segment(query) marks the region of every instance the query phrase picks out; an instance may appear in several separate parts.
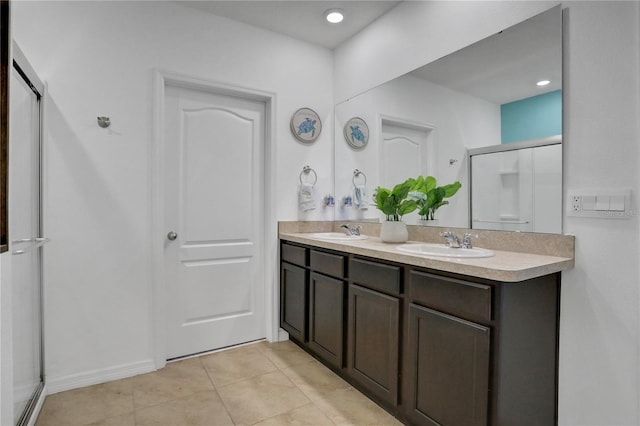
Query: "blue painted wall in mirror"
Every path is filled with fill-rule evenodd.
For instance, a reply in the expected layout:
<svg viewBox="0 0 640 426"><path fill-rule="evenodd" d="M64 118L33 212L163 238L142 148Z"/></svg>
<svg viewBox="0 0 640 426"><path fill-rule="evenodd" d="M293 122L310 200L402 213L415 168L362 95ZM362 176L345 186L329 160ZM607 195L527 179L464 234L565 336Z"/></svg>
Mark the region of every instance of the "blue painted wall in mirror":
<svg viewBox="0 0 640 426"><path fill-rule="evenodd" d="M501 105L501 135L503 144L512 142L542 138L562 134L562 90L558 90Z"/></svg>

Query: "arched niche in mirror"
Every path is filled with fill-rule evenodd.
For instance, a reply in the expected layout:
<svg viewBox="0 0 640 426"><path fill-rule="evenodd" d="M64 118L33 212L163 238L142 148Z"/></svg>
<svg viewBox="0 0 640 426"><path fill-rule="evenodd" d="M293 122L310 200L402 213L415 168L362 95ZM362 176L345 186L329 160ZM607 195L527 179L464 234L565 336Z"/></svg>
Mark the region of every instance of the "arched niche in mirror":
<svg viewBox="0 0 640 426"><path fill-rule="evenodd" d="M441 186L460 180L462 187L437 213L437 226L469 227L472 208L471 201L468 150L562 134L562 9L557 6L551 9L458 51L336 105L335 116L335 191L338 198L353 193L352 172L355 168L365 172L368 178L366 191L369 199L377 186L394 186L385 176L393 176L395 180L422 175L433 175ZM388 152L391 145L385 142L390 126L400 123L409 131L423 131L424 150L416 150L413 158ZM368 123L370 134L368 145L361 149L354 149L344 140L343 129L346 120L354 116L360 117ZM379 220L382 216L373 205L366 210L343 206L336 210L336 220ZM408 224L419 224L417 212L404 217ZM541 99L553 101L552 113L542 105ZM551 81L547 86L536 86L537 82L544 79ZM561 211L554 212L558 217L561 222ZM560 147L558 163L562 164Z"/></svg>

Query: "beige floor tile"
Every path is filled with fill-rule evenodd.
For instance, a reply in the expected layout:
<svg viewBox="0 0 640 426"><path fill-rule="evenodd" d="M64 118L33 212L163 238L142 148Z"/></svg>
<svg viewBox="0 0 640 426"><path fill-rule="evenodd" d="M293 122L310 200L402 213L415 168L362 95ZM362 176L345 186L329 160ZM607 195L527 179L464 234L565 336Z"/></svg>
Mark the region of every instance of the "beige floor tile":
<svg viewBox="0 0 640 426"><path fill-rule="evenodd" d="M217 389L234 422L238 424L250 425L262 420L287 412L295 408L308 404L310 400L280 371L277 371L230 384Z"/></svg>
<svg viewBox="0 0 640 426"><path fill-rule="evenodd" d="M257 423L253 426L301 426L305 425L314 426L324 426L333 425L333 422L326 416L313 404L308 404L290 411L270 418Z"/></svg>
<svg viewBox="0 0 640 426"><path fill-rule="evenodd" d="M314 404L337 425L357 425L361 426L370 425L396 425L401 426L400 422L362 394L353 388L337 391L314 401Z"/></svg>
<svg viewBox="0 0 640 426"><path fill-rule="evenodd" d="M165 369L127 379L47 396L36 426L130 426L246 425L375 425L401 425L398 421L297 346L289 342L271 344L263 342L257 344L168 364Z"/></svg>
<svg viewBox="0 0 640 426"><path fill-rule="evenodd" d="M96 422L91 423L85 426L136 426L135 418L134 413L129 413L123 415L112 417L107 418Z"/></svg>
<svg viewBox="0 0 640 426"><path fill-rule="evenodd" d="M132 391L132 384L130 380L126 379L78 389L51 395L47 397L37 421L37 426L64 426L84 425L127 413L132 413L134 409Z"/></svg>
<svg viewBox="0 0 640 426"><path fill-rule="evenodd" d="M137 408L156 405L163 402L180 398L199 392L209 390L213 390L213 386L199 358L193 358L166 364L165 368L152 373L137 376L131 379L133 386L133 393L136 410Z"/></svg>
<svg viewBox="0 0 640 426"><path fill-rule="evenodd" d="M295 344L290 341L272 343L262 342L256 345L278 368L282 369L310 362L314 360L314 358Z"/></svg>
<svg viewBox="0 0 640 426"><path fill-rule="evenodd" d="M303 391L307 397L313 401L330 394L338 390L344 390L350 388L349 384L319 362L315 361L295 366L282 370L283 373L289 377L291 381Z"/></svg>
<svg viewBox="0 0 640 426"><path fill-rule="evenodd" d="M201 357L202 362L215 386L219 387L245 379L253 377L277 370L277 367L254 345L249 345L240 348L224 351Z"/></svg>
<svg viewBox="0 0 640 426"><path fill-rule="evenodd" d="M195 393L185 398L165 402L155 406L143 408L136 411L136 426L211 426L234 425L219 396L215 390Z"/></svg>

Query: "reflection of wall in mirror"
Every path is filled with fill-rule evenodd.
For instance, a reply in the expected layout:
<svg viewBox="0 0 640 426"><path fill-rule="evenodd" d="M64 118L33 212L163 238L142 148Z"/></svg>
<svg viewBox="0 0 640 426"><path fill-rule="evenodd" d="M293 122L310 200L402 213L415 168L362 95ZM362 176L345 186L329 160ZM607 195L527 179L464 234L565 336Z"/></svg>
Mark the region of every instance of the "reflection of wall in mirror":
<svg viewBox="0 0 640 426"><path fill-rule="evenodd" d="M562 90L554 91L530 97L501 105L501 127L502 143L508 143L527 140L539 139L554 136L562 133Z"/></svg>
<svg viewBox="0 0 640 426"><path fill-rule="evenodd" d="M436 144L431 151L436 157L426 163L435 165L432 170L423 170L423 174L433 175L441 185L459 180L463 185L460 191L450 200L450 204L438 210L439 225L465 227L469 224L468 186L467 167L464 160L466 148L500 144L500 106L411 76L403 76L351 99L336 106L336 120L335 175L336 194L339 198L352 193L352 175L355 168L367 174L367 188L370 197L381 181L380 166L382 160L380 142L382 117L392 117L405 122L411 122L434 128L429 137L429 143ZM363 149L354 151L344 140L342 129L346 121L353 116L361 117L369 124L370 134L369 144ZM365 212L347 207L336 209L336 220L378 219L382 217L374 206ZM416 223L418 217L415 212L404 218L410 223ZM459 160L452 165L448 164L451 158ZM404 164L391 165L402 170Z"/></svg>

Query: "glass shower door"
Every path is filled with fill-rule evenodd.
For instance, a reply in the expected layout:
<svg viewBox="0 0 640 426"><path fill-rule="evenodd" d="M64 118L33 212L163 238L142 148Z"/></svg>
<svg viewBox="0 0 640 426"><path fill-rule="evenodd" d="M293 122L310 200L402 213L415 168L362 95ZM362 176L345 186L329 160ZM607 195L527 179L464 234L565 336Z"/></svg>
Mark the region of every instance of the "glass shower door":
<svg viewBox="0 0 640 426"><path fill-rule="evenodd" d="M42 311L42 246L46 240L41 235L40 124L40 93L36 86L14 62L11 79L10 106L9 187L9 234L12 254L11 271L12 282L13 380L14 424L19 425L27 423L43 388Z"/></svg>

